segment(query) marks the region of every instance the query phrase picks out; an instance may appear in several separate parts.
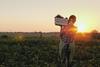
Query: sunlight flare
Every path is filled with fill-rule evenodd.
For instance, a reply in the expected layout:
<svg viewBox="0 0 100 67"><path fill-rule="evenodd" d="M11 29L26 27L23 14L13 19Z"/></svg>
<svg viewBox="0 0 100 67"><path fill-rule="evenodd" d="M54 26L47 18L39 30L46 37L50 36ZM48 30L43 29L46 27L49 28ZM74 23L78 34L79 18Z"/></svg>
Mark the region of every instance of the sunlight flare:
<svg viewBox="0 0 100 67"><path fill-rule="evenodd" d="M87 27L84 23L83 25L83 22L80 22L77 24L77 28L78 32L86 32L87 31Z"/></svg>

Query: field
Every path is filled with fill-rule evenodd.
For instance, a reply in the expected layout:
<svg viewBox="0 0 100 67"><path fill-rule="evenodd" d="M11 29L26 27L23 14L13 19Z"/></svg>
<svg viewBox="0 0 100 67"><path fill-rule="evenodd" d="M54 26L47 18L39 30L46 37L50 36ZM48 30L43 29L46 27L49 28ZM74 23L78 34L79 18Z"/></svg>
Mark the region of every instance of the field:
<svg viewBox="0 0 100 67"><path fill-rule="evenodd" d="M43 35L40 31L39 33L0 33L0 67L57 67L59 61L58 54L59 37L59 34L55 33L43 33ZM74 66L72 67L100 67L100 39L92 38L92 36L90 40L78 40L78 39L75 41L76 45L75 53L73 61L74 61Z"/></svg>

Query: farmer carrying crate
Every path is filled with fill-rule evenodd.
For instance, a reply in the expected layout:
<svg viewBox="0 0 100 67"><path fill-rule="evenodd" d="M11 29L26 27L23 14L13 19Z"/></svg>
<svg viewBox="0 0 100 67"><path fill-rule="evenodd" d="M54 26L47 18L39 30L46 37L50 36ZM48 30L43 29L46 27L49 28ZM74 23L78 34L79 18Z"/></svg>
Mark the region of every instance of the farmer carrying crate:
<svg viewBox="0 0 100 67"><path fill-rule="evenodd" d="M60 34L60 40L59 49L59 53L61 60L60 59L61 63L62 64L63 64L68 67L70 67L72 60L73 56L72 58L73 54L72 56L73 53L74 47L75 46L74 42L74 38L76 31L76 26L75 28L74 24L76 21L76 16L72 15L68 18L70 19L66 18L61 17L63 16L57 15L55 18L55 24L61 27Z"/></svg>

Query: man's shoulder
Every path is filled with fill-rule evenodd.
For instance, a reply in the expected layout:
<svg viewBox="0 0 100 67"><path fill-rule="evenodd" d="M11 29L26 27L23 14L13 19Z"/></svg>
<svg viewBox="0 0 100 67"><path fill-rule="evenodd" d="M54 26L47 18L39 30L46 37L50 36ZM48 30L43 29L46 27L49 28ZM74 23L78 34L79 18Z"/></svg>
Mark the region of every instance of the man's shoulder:
<svg viewBox="0 0 100 67"><path fill-rule="evenodd" d="M74 25L69 25L69 27L78 28Z"/></svg>
<svg viewBox="0 0 100 67"><path fill-rule="evenodd" d="M62 29L66 29L73 28L78 28L74 25L65 25L67 26L63 26Z"/></svg>
<svg viewBox="0 0 100 67"><path fill-rule="evenodd" d="M78 28L74 25L73 26L74 28Z"/></svg>

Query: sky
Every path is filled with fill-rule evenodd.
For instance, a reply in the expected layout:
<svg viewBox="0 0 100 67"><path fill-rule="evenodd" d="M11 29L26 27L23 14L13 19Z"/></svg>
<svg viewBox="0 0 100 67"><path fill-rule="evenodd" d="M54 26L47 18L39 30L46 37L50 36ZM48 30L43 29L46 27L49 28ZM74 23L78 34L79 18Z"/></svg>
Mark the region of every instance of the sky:
<svg viewBox="0 0 100 67"><path fill-rule="evenodd" d="M100 0L0 0L0 32L40 32L38 31L47 32L57 32L61 29L60 28L59 26L55 26L54 21L54 17L58 14L59 14L65 17L69 17L71 15L76 15L77 19L76 24L77 25L81 28L83 27L84 28L83 30L87 32L88 32L95 29L99 31L100 31L100 12L99 14L100 10Z"/></svg>

